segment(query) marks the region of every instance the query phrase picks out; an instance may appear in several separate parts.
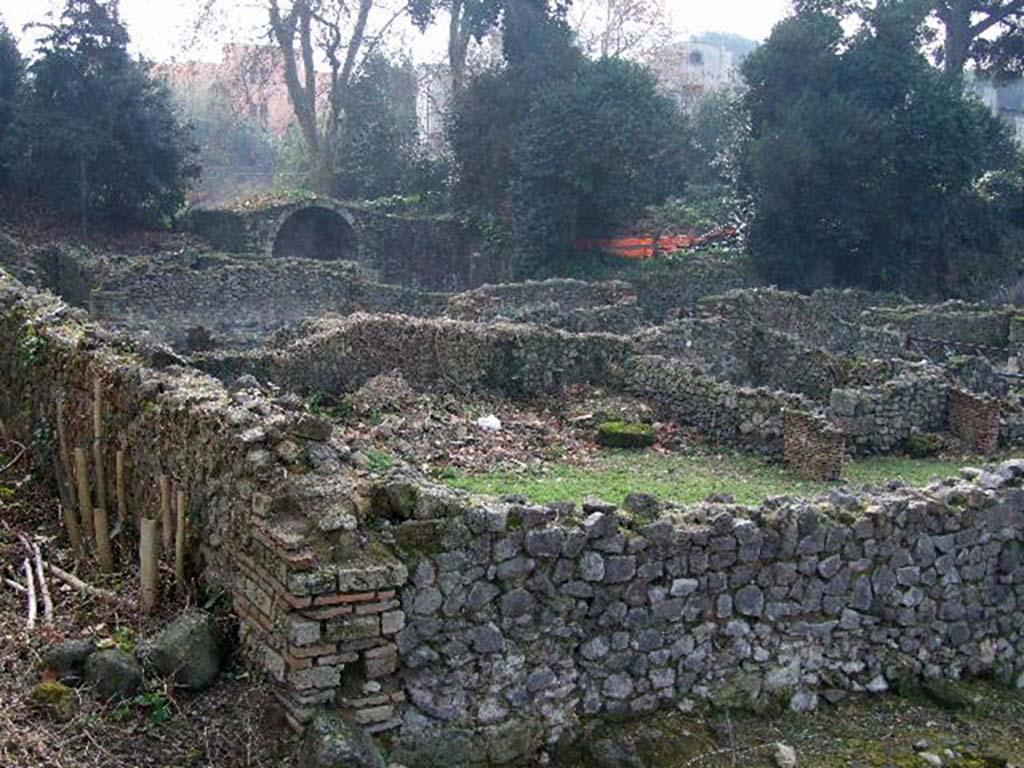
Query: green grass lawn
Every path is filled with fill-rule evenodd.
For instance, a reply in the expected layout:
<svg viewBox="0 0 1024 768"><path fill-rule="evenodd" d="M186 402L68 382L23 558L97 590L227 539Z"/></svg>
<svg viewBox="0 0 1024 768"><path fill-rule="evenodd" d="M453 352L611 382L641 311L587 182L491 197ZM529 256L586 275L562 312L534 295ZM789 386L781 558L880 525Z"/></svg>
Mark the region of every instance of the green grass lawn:
<svg viewBox="0 0 1024 768"><path fill-rule="evenodd" d="M810 481L755 456L738 453L704 453L689 455L671 455L608 450L592 465L553 464L543 472L532 473L440 474L439 479L446 484L475 493L487 495L524 494L537 504L558 501L581 501L588 496L596 496L619 505L630 492L651 493L662 499L685 503L700 501L712 494L730 494L740 503L755 504L770 496L787 495L809 496L825 492L842 484ZM896 478L914 486L923 486L933 479L955 475L962 466L984 463L984 459L973 457L949 459L915 459L887 456L858 461L847 465L842 482L850 485L881 484Z"/></svg>

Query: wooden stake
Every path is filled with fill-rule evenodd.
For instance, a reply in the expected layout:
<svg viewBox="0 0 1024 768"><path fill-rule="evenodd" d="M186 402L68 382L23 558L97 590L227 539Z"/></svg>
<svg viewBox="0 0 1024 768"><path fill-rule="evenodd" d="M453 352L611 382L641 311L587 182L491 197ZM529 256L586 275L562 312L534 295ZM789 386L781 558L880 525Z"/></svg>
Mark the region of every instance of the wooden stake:
<svg viewBox="0 0 1024 768"><path fill-rule="evenodd" d="M128 511L125 472L125 450L117 450L116 455L115 480L118 511L118 518L121 523L125 525L129 518Z"/></svg>
<svg viewBox="0 0 1024 768"><path fill-rule="evenodd" d="M96 502L98 507L108 510L104 452L103 407L103 393L102 382L97 375L94 380L93 415L93 458L96 482Z"/></svg>
<svg viewBox="0 0 1024 768"><path fill-rule="evenodd" d="M186 580L186 560L185 553L187 530L187 513L186 496L184 491L179 490L176 497L177 507L177 521L175 543L175 569L176 579L179 590L184 591Z"/></svg>
<svg viewBox="0 0 1024 768"><path fill-rule="evenodd" d="M175 526L173 513L170 478L166 475L159 475L161 499L162 552L165 557L169 557L172 551Z"/></svg>
<svg viewBox="0 0 1024 768"><path fill-rule="evenodd" d="M157 555L157 520L145 518L140 521L140 546L139 551L141 567L140 571L141 579L141 610L145 613L151 613L156 604L158 584Z"/></svg>
<svg viewBox="0 0 1024 768"><path fill-rule="evenodd" d="M102 572L110 574L114 572L114 562L111 549L108 514L104 507L96 507L94 511L96 546L96 550Z"/></svg>
<svg viewBox="0 0 1024 768"><path fill-rule="evenodd" d="M72 480L72 459L66 432L63 394L56 398L56 423L59 450L58 475L59 486L62 491L62 503L67 507L77 507L74 484Z"/></svg>
<svg viewBox="0 0 1024 768"><path fill-rule="evenodd" d="M81 531L79 525L78 516L76 510L72 507L61 504L61 509L64 522L73 555L76 560L82 560L84 553Z"/></svg>
<svg viewBox="0 0 1024 768"><path fill-rule="evenodd" d="M85 537L90 542L95 541L95 532L93 510L89 483L88 466L85 450L77 446L74 450L80 515L80 519Z"/></svg>
<svg viewBox="0 0 1024 768"><path fill-rule="evenodd" d="M29 559L26 558L23 563L23 568L26 580L27 590L28 611L27 622L27 628L30 632L35 629L37 614L37 605L36 594L32 570Z"/></svg>
<svg viewBox="0 0 1024 768"><path fill-rule="evenodd" d="M36 577L39 584L42 599L44 615L44 623L49 626L53 625L53 605L46 577L40 548L38 544L33 544L32 548L34 559Z"/></svg>

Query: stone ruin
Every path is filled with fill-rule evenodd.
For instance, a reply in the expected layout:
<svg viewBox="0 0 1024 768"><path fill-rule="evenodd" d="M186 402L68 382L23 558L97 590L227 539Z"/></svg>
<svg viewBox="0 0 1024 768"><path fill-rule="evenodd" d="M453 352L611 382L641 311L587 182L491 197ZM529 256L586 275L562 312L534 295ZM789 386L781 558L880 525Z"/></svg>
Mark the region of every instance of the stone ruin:
<svg viewBox="0 0 1024 768"><path fill-rule="evenodd" d="M916 676L948 678L991 673L1024 681L1024 461L1008 461L918 490L899 485L808 499L779 498L752 508L720 500L685 506L637 494L621 508L594 499L581 506L477 497L429 482L411 468L369 468L337 439L331 418L304 408L301 397L351 392L380 375L398 371L410 388L489 393L518 402L578 387L600 387L643 400L659 418L686 426L711 443L754 451L816 478L837 477L845 457L900 451L921 435L939 435L982 455L1022 443L1024 420L1014 392L1021 319L1009 308L959 304L917 305L899 297L836 290L801 296L749 284L743 266L698 260L658 277L594 283L565 280L488 285L452 295L382 282L371 264L256 254L195 253L127 258L7 244L0 274L0 413L9 431L53 445L57 401L65 403L71 444L90 443L92 382L98 376L107 392L108 428L127 452L128 509L155 517L162 473L188 490L191 516L199 522L203 577L231 594L245 654L274 681L286 717L300 728L322 707L341 710L407 766L528 764L579 732L585 720L701 703L806 709L859 692L882 692Z"/></svg>

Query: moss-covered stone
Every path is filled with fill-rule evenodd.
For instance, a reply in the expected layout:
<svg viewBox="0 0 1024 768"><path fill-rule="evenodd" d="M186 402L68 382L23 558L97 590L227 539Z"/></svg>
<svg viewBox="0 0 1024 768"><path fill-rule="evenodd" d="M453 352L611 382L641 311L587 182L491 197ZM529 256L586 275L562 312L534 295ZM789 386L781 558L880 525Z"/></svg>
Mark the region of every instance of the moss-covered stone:
<svg viewBox="0 0 1024 768"><path fill-rule="evenodd" d="M39 684L32 688L27 697L28 704L35 709L55 717L60 720L70 720L78 710L78 701L73 689L60 682L54 681L47 681Z"/></svg>
<svg viewBox="0 0 1024 768"><path fill-rule="evenodd" d="M609 421L600 425L597 434L597 442L602 446L612 448L640 449L652 446L656 440L656 434L652 425L640 423L631 423L616 421Z"/></svg>
<svg viewBox="0 0 1024 768"><path fill-rule="evenodd" d="M903 446L903 450L906 455L912 458L928 458L936 456L943 449L943 441L940 435L928 433L911 435L906 439Z"/></svg>

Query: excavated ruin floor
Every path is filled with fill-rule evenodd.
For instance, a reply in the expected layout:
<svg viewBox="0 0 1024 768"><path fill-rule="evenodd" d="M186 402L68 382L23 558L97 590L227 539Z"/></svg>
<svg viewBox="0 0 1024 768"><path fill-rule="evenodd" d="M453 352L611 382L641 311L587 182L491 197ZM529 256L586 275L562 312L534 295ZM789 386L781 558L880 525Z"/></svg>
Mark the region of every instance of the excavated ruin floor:
<svg viewBox="0 0 1024 768"><path fill-rule="evenodd" d="M338 446L354 451L356 462L369 471L383 471L399 464L415 467L438 482L475 493L497 496L524 496L537 503L568 501L580 503L592 495L618 505L631 493L647 493L671 502L692 503L727 494L740 503L753 504L776 495L813 496L841 486L886 485L893 481L921 487L936 479L956 475L963 466L990 461L961 450L921 459L887 455L848 462L841 481L815 482L753 454L722 449L674 423L653 421L649 406L635 399L611 395L599 389L577 387L559 397L552 397L526 404L469 394L461 395L416 392L397 374L378 376L351 395L330 402L317 397L302 406L331 418L336 426L334 439ZM658 438L654 446L642 451L601 448L595 438L596 426L604 420L652 420ZM493 416L501 423L498 430L483 428L478 422Z"/></svg>

